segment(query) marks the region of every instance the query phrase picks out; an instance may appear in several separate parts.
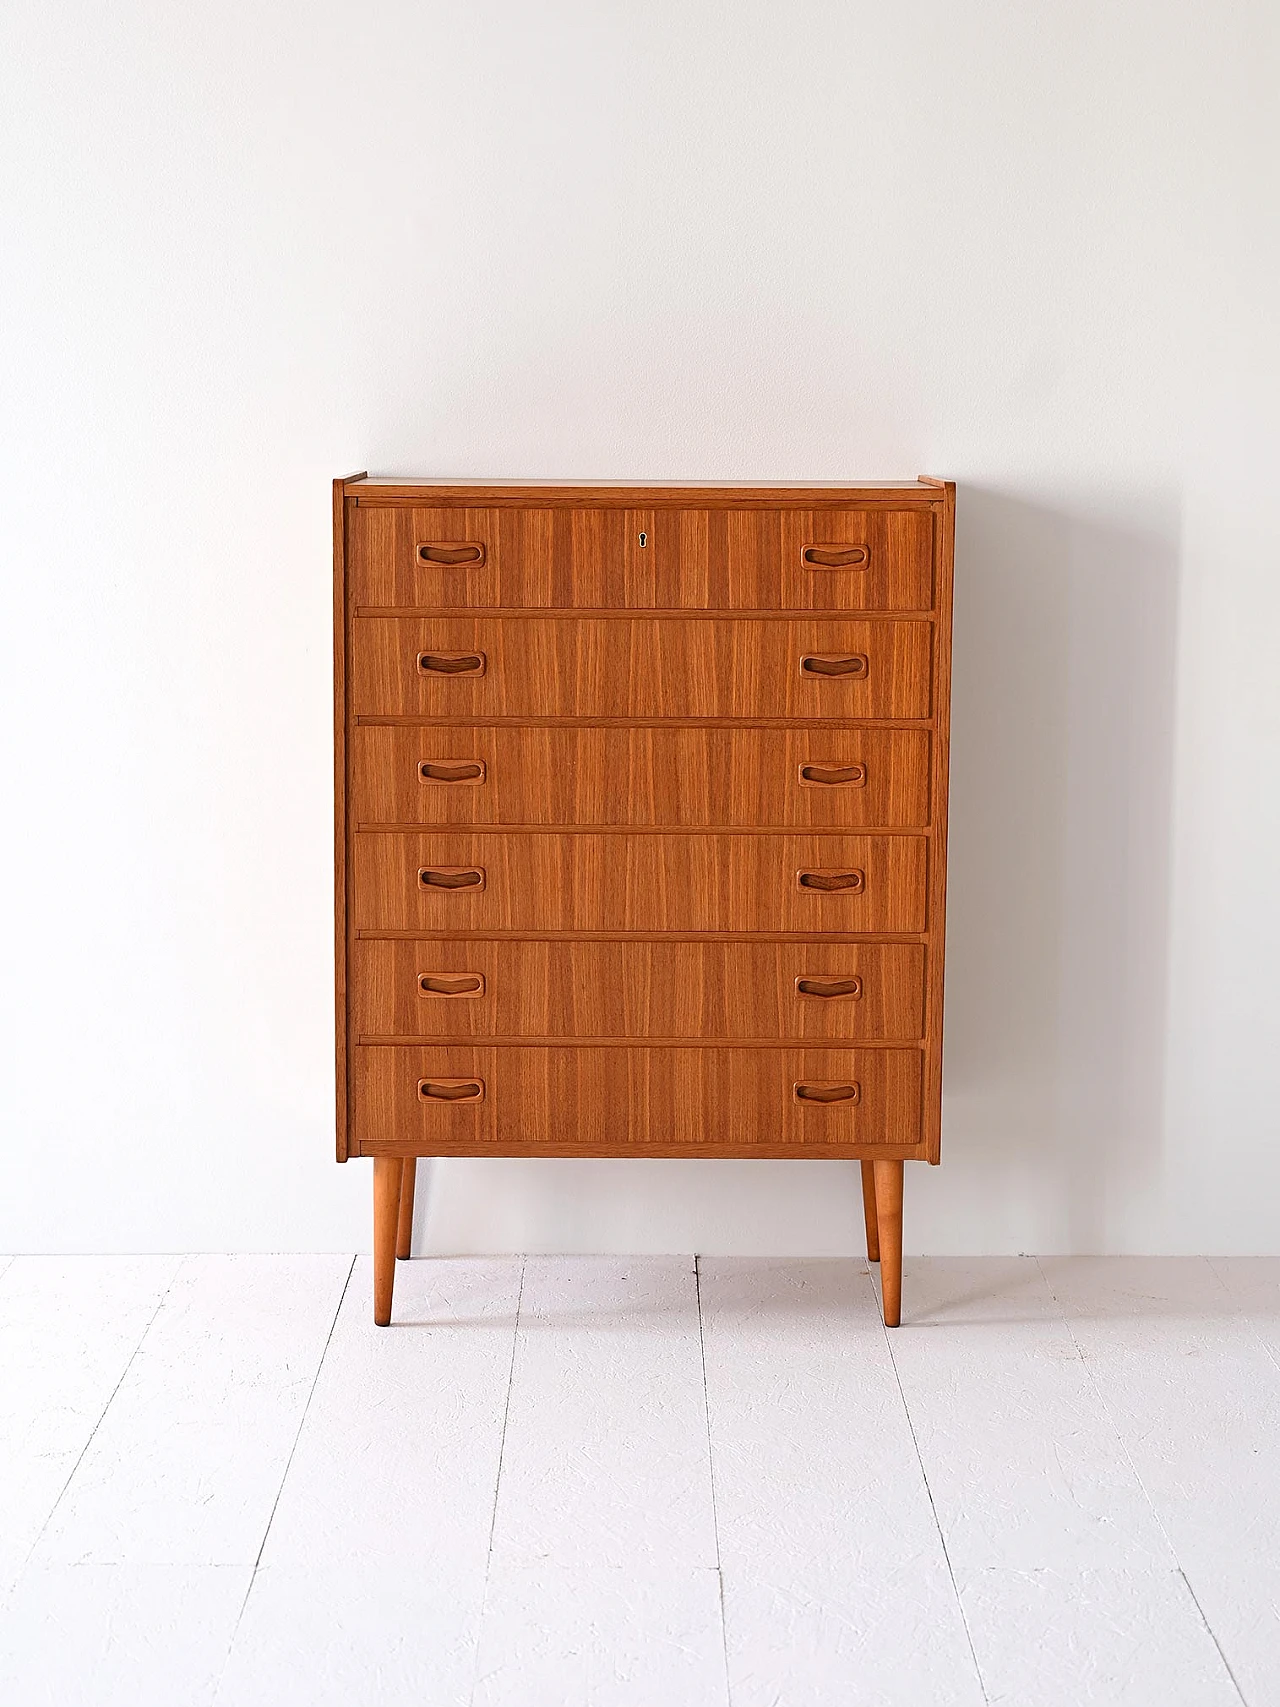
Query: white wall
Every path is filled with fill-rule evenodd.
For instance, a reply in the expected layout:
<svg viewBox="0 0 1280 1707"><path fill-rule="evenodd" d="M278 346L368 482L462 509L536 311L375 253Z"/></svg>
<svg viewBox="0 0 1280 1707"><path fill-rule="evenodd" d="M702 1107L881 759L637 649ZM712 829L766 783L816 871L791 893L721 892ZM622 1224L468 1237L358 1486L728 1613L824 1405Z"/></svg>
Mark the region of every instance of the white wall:
<svg viewBox="0 0 1280 1707"><path fill-rule="evenodd" d="M1280 13L1270 0L1014 4L985 0L798 0L750 5L251 0L183 5L8 0L0 49L4 487L5 984L0 1249L333 1248L366 1243L368 1168L331 1165L329 477L345 471L570 477L834 478L937 472L960 481L945 1166L911 1170L908 1247L924 1251L1280 1250L1280 877L1277 464ZM843 1164L438 1162L427 1195L431 1248L844 1252L860 1235L853 1167Z"/></svg>

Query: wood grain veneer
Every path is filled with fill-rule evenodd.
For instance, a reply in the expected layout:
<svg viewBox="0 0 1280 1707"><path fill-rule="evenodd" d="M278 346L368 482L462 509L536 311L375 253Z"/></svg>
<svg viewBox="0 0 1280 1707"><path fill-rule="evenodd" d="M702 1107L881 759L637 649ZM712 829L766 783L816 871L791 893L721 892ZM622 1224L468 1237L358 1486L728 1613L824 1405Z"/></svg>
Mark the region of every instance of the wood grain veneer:
<svg viewBox="0 0 1280 1707"><path fill-rule="evenodd" d="M353 919L357 930L570 932L917 933L924 930L927 911L927 837L914 835L700 834L447 830L429 833L368 833L357 836L353 859ZM425 882L420 873L466 874L479 873L475 884ZM862 873L863 881L828 892L817 885L847 873ZM802 888L801 873L818 881Z"/></svg>
<svg viewBox="0 0 1280 1707"><path fill-rule="evenodd" d="M852 1155L860 1145L920 1156L922 1058L919 1049L773 1049L689 1047L477 1045L459 1044L424 1047L361 1047L356 1050L355 1138L357 1153L386 1151L437 1154L685 1155L702 1151L756 1155ZM482 1099L440 1102L418 1093L423 1080L483 1084ZM796 1084L856 1085L857 1100L807 1103L795 1098Z"/></svg>
<svg viewBox="0 0 1280 1707"><path fill-rule="evenodd" d="M565 825L574 826L892 828L924 827L929 823L930 737L926 730L843 727L815 729L676 728L656 726L596 728L470 726L444 729L430 725L358 727L351 734L351 812L357 825Z"/></svg>
<svg viewBox="0 0 1280 1707"><path fill-rule="evenodd" d="M357 716L563 717L657 719L678 717L759 719L927 719L931 709L932 625L924 620L847 621L838 617L789 619L598 616L357 616L352 627L351 701ZM422 669L419 660L443 654L482 657L485 673L448 675ZM848 663L850 674L831 673ZM814 659L826 669L805 668Z"/></svg>
<svg viewBox="0 0 1280 1707"><path fill-rule="evenodd" d="M347 534L351 584L357 604L404 607L429 606L585 609L597 606L703 609L926 610L933 604L933 509L823 509L507 508L359 506Z"/></svg>
<svg viewBox="0 0 1280 1707"><path fill-rule="evenodd" d="M925 949L920 943L729 941L472 940L434 937L357 940L349 976L355 1040L530 1038L687 1038L754 1041L921 1041L925 1018ZM424 994L418 982L435 973L434 983L479 979L480 990L449 995Z"/></svg>
<svg viewBox="0 0 1280 1707"><path fill-rule="evenodd" d="M714 1155L860 1158L869 1255L880 1260L886 1323L900 1310L902 1161L939 1159L954 486L941 482L682 486L377 480L361 474L334 484L336 881L339 1154L375 1157L375 1319L389 1321L395 1254L407 1255L417 1155Z"/></svg>

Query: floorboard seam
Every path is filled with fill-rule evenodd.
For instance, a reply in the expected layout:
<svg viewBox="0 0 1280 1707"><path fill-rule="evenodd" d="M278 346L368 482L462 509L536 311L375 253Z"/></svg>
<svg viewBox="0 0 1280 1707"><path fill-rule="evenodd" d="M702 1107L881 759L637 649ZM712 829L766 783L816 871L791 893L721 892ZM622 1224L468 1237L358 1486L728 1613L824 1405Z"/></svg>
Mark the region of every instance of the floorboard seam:
<svg viewBox="0 0 1280 1707"><path fill-rule="evenodd" d="M1174 1567L1184 1583L1197 1613L1219 1656L1225 1671L1243 1706L1248 1707L1247 1700L1179 1559L1177 1550L1165 1526L1158 1507L1149 1492L1117 1424L1113 1412L1096 1380L1067 1312L1044 1271L1040 1257L1035 1255L1034 1260L1049 1295L1069 1336L1076 1356L1095 1396L1112 1429L1119 1449L1150 1509L1155 1522L1166 1542ZM1212 1274L1212 1266L1207 1259L1202 1259Z"/></svg>
<svg viewBox="0 0 1280 1707"><path fill-rule="evenodd" d="M1224 1650L1184 1569L1179 1561L1177 1565L1178 1573L1185 1586L1202 1624L1218 1654L1227 1676L1244 1706L1249 1707L1248 1700Z"/></svg>
<svg viewBox="0 0 1280 1707"><path fill-rule="evenodd" d="M212 1698L216 1700L260 1566L266 1543L297 1448L353 1273L357 1257L353 1254L326 1336L289 1453L286 1459L245 1591L229 1639Z"/></svg>
<svg viewBox="0 0 1280 1707"><path fill-rule="evenodd" d="M514 1370L518 1348L523 1292L528 1259L526 1255L521 1257L521 1267L512 1337L512 1345L495 1477L495 1484L485 1569L472 1670L472 1682L468 1698L469 1704L473 1704L480 1680L479 1673L482 1634L486 1614L505 1446L514 1380Z"/></svg>
<svg viewBox="0 0 1280 1707"><path fill-rule="evenodd" d="M109 1409L125 1380L168 1297L178 1276L189 1259L184 1256L177 1259L175 1267L122 1370L65 1480L24 1560L19 1576L25 1573L45 1533L53 1519L80 1465L88 1451Z"/></svg>
<svg viewBox="0 0 1280 1707"><path fill-rule="evenodd" d="M902 1330L884 1327L879 1298L868 1267L868 1278L876 1304L889 1357L912 1444L920 1470L940 1544L984 1704L990 1707L991 1699L978 1657L968 1617L959 1588L931 1486L893 1349L893 1334Z"/></svg>
<svg viewBox="0 0 1280 1707"><path fill-rule="evenodd" d="M727 1707L732 1707L732 1695L728 1659L724 1582L720 1543L713 1446L706 1364L705 1338L701 1298L700 1254L694 1253L695 1296L698 1320L700 1359L703 1389L714 1544L724 1664L725 1696Z"/></svg>

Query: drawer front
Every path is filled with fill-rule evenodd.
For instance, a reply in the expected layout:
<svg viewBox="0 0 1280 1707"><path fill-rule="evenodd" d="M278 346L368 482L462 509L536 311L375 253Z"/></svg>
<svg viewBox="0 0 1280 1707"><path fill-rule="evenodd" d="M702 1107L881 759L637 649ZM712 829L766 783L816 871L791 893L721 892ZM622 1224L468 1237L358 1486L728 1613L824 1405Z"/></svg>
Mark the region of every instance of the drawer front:
<svg viewBox="0 0 1280 1707"><path fill-rule="evenodd" d="M357 618L353 624L351 693L355 715L493 717L825 719L926 719L931 713L931 625L924 621L849 621L838 619L561 618L463 616L426 618Z"/></svg>
<svg viewBox="0 0 1280 1707"><path fill-rule="evenodd" d="M426 1153L613 1153L631 1146L639 1153L687 1154L700 1150L803 1153L857 1145L917 1146L921 1138L921 1054L912 1049L566 1047L437 1045L428 1047L366 1047L356 1050L354 1124L357 1149L401 1149Z"/></svg>
<svg viewBox="0 0 1280 1707"><path fill-rule="evenodd" d="M917 1041L924 1034L924 949L921 944L599 941L472 941L435 938L361 940L355 946L349 996L356 1038L685 1038L837 1041Z"/></svg>
<svg viewBox="0 0 1280 1707"><path fill-rule="evenodd" d="M921 836L858 837L834 835L482 832L444 830L428 834L366 833L355 836L354 923L358 930L569 932L915 933L925 929L927 840Z"/></svg>
<svg viewBox="0 0 1280 1707"><path fill-rule="evenodd" d="M857 728L810 730L661 727L621 728L362 726L352 733L352 811L356 824L529 824L858 828L923 827L929 822L929 735L926 731Z"/></svg>
<svg viewBox="0 0 1280 1707"><path fill-rule="evenodd" d="M934 519L931 510L788 510L423 508L359 506L351 514L347 546L351 585L356 604L387 608L492 607L527 608L927 610L932 607Z"/></svg>

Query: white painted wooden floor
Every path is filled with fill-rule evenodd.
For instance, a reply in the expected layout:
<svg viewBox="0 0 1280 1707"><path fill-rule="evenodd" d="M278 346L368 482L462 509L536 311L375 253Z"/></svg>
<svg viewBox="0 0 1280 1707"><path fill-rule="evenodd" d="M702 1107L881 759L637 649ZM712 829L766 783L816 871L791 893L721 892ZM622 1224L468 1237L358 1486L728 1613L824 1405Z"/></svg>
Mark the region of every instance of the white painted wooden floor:
<svg viewBox="0 0 1280 1707"><path fill-rule="evenodd" d="M395 1327L372 1328L368 1262L345 1257L0 1258L0 1700L5 1706L258 1707L959 1707L1211 1707L1280 1705L1280 1259L909 1260L903 1328L884 1333L867 1268L857 1262L701 1259L429 1259L398 1265Z"/></svg>

